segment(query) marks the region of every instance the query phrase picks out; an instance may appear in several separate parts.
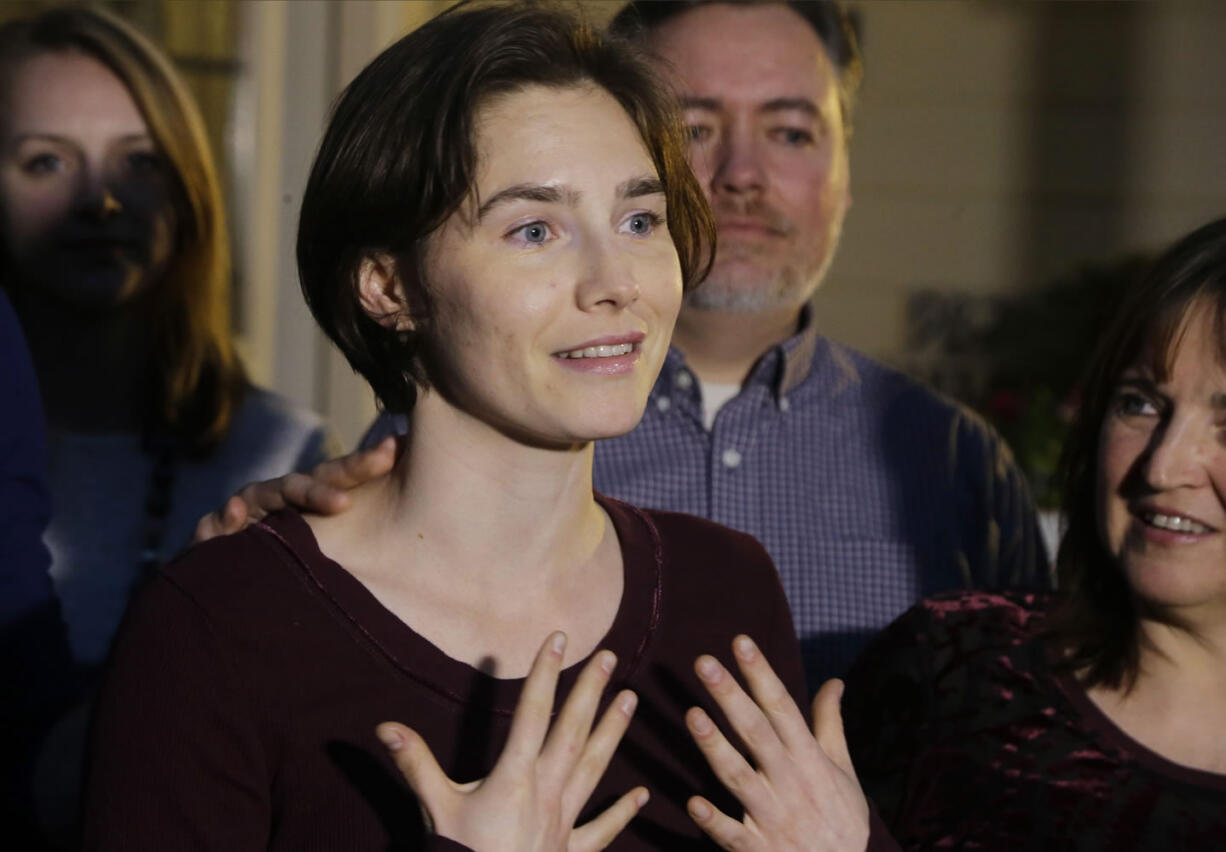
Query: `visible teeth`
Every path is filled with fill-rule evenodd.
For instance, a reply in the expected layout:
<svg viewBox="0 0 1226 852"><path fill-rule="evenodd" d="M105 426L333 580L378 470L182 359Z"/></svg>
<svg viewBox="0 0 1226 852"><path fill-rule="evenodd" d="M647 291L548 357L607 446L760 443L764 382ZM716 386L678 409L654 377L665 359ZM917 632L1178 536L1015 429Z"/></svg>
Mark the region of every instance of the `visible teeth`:
<svg viewBox="0 0 1226 852"><path fill-rule="evenodd" d="M1144 517L1146 522L1156 527L1173 531L1201 534L1211 532L1210 528L1198 522L1182 516L1161 514L1162 513L1146 513Z"/></svg>
<svg viewBox="0 0 1226 852"><path fill-rule="evenodd" d="M560 353L558 357L565 358L588 358L613 357L628 354L633 350L633 344L629 343L625 344L592 346Z"/></svg>

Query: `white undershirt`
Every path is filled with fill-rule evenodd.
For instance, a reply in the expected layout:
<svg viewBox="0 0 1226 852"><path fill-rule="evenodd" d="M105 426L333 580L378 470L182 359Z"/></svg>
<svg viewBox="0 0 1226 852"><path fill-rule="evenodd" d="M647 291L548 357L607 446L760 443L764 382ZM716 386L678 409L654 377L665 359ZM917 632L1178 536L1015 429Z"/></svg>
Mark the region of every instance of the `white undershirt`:
<svg viewBox="0 0 1226 852"><path fill-rule="evenodd" d="M703 415L704 425L707 431L711 431L715 419L719 411L725 404L739 393L741 389L740 384L711 383L698 380L703 407Z"/></svg>

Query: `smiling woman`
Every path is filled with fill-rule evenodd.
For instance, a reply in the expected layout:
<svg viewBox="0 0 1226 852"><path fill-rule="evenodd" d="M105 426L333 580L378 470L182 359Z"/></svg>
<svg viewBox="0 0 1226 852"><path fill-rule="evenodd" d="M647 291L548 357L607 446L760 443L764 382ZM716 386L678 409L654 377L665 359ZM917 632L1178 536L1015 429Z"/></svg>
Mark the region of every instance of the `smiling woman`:
<svg viewBox="0 0 1226 852"><path fill-rule="evenodd" d="M87 848L422 848L458 842L475 849L683 849L704 836L686 812L686 797L700 792L728 813L737 807L686 734L685 711L696 704L720 716L692 665L701 652L718 652L729 666L734 635L752 633L796 700L805 694L799 652L778 578L757 541L696 518L637 509L592 493L592 442L634 428L663 361L683 291L704 275L714 237L710 214L686 161L672 105L637 55L553 11L518 3L464 6L445 13L384 51L346 89L329 124L304 194L297 249L303 292L318 322L390 410L407 413L412 429L392 475L351 491L352 511L330 517L278 513L236 535L202 543L152 582L129 613L99 714L86 832ZM418 800L398 788L402 768Z"/></svg>
<svg viewBox="0 0 1226 852"><path fill-rule="evenodd" d="M1059 591L1054 597L970 593L926 601L901 618L868 649L847 680L848 735L859 776L904 847L1040 848L1077 838L1077 849L1218 849L1226 828L1226 488L1226 219L1200 228L1168 250L1124 301L1090 368L1080 411L1065 452L1064 508L1069 522L1058 557Z"/></svg>

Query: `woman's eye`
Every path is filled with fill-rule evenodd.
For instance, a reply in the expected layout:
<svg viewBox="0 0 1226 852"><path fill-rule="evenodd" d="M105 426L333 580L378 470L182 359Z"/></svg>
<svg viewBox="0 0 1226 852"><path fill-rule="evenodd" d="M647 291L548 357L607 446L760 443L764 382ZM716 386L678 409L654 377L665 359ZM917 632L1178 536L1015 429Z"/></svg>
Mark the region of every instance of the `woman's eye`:
<svg viewBox="0 0 1226 852"><path fill-rule="evenodd" d="M1152 401L1140 393L1128 391L1124 391L1117 395L1115 406L1119 413L1126 416L1151 416L1158 414L1158 409Z"/></svg>
<svg viewBox="0 0 1226 852"><path fill-rule="evenodd" d="M651 234L654 230L662 221L662 217L655 213L648 211L638 213L634 214L626 220L626 228L630 233L640 236L645 236Z"/></svg>
<svg viewBox="0 0 1226 852"><path fill-rule="evenodd" d="M161 164L161 157L155 152L136 151L128 154L125 159L126 164L129 169L134 172L149 172L157 170Z"/></svg>
<svg viewBox="0 0 1226 852"><path fill-rule="evenodd" d="M552 235L549 227L545 222L530 222L512 231L510 235L518 238L524 242L530 244L539 245L548 241Z"/></svg>
<svg viewBox="0 0 1226 852"><path fill-rule="evenodd" d="M37 175L48 174L64 170L66 166L65 161L57 155L50 153L40 153L27 158L22 164L22 170L27 173Z"/></svg>

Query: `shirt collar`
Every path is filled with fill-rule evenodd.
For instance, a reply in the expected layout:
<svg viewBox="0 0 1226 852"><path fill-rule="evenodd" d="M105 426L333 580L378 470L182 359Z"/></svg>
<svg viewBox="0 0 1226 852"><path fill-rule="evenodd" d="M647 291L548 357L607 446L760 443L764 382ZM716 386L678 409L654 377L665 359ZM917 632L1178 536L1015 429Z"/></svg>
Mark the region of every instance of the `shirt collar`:
<svg viewBox="0 0 1226 852"><path fill-rule="evenodd" d="M746 387L753 385L765 386L778 399L783 399L807 379L811 372L817 348L821 339L813 315L812 305L807 303L801 310L797 332L790 337L773 345L764 352L752 369L746 383ZM671 393L675 378L679 370L689 370L683 353L671 345L656 388Z"/></svg>

